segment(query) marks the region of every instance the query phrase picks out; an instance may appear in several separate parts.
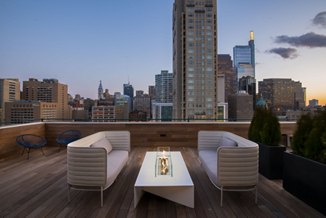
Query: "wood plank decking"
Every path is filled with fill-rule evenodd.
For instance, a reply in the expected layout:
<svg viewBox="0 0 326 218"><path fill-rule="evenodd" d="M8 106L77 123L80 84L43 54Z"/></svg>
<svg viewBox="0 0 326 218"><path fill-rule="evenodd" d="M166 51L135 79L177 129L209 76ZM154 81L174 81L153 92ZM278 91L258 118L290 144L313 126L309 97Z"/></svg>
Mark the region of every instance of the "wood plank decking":
<svg viewBox="0 0 326 218"><path fill-rule="evenodd" d="M29 160L19 154L0 161L0 217L142 217L236 217L322 217L324 216L294 197L282 189L281 181L270 181L260 175L258 191L258 204L254 204L254 194L250 192L225 192L223 207L220 207L220 191L213 186L202 169L197 157L197 149L188 147L170 148L181 152L195 186L195 209L189 208L147 193L143 197L135 210L133 206L133 187L146 151L155 149L146 147L137 147L132 149L128 164L123 170L113 185L104 192L104 207L100 207L100 192L71 191L71 201L67 202L66 165L67 160L65 149L58 152L58 148L46 148L44 157L39 150L31 152Z"/></svg>

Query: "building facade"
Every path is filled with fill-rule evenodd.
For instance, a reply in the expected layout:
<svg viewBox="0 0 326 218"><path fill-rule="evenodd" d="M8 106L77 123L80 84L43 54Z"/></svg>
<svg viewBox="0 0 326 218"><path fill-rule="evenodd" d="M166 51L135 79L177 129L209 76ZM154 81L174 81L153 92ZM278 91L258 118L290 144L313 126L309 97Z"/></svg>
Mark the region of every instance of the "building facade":
<svg viewBox="0 0 326 218"><path fill-rule="evenodd" d="M247 93L243 91L241 91L237 93L237 94L229 96L228 102L229 106L229 121L251 121L254 113L253 108L253 100L252 96Z"/></svg>
<svg viewBox="0 0 326 218"><path fill-rule="evenodd" d="M65 120L67 119L71 119L71 112L70 108L68 104L68 86L64 84L60 84L57 79L43 79L43 81L39 81L31 77L28 81L23 81L23 86L22 99L30 101L38 101L52 103L57 103L57 112L56 119L60 120L61 119Z"/></svg>
<svg viewBox="0 0 326 218"><path fill-rule="evenodd" d="M5 122L5 103L8 102L13 102L17 100L20 100L20 83L18 79L11 79L7 78L9 79L0 79L0 124Z"/></svg>
<svg viewBox="0 0 326 218"><path fill-rule="evenodd" d="M273 79L265 79L259 82L259 94L266 102L268 107L277 115L281 116L285 116L287 111L291 110L295 111L304 109L305 105L305 89L300 82L289 79L282 79L277 78Z"/></svg>
<svg viewBox="0 0 326 218"><path fill-rule="evenodd" d="M152 119L154 119L156 121L172 121L172 116L173 104L171 103L153 103L152 106Z"/></svg>
<svg viewBox="0 0 326 218"><path fill-rule="evenodd" d="M224 77L224 101L227 102L228 102L228 98L231 94L232 95L236 94L237 90L237 79L236 75L234 71L233 64L231 57L229 54L219 54L218 57L218 75L223 75Z"/></svg>
<svg viewBox="0 0 326 218"><path fill-rule="evenodd" d="M115 106L111 105L101 105L99 106L93 106L92 109L92 121L95 122L113 122L115 118Z"/></svg>
<svg viewBox="0 0 326 218"><path fill-rule="evenodd" d="M137 92L136 90L136 97L135 95L133 104L134 111L136 111L145 112L148 119L149 118L151 117L151 99L149 95L144 93L142 90L138 90Z"/></svg>
<svg viewBox="0 0 326 218"><path fill-rule="evenodd" d="M131 104L130 97L126 95L117 94L116 96L115 94L115 115L116 119L121 121L125 121L129 120L129 113L132 112L128 109L130 108L129 105Z"/></svg>
<svg viewBox="0 0 326 218"><path fill-rule="evenodd" d="M217 114L217 36L217 0L175 0L173 10L173 101L173 117L179 119L216 118Z"/></svg>
<svg viewBox="0 0 326 218"><path fill-rule="evenodd" d="M56 119L57 111L57 103L45 102L38 101L18 100L19 101L10 102L6 102L5 105L6 123L13 124L36 122L44 120L52 120Z"/></svg>
<svg viewBox="0 0 326 218"><path fill-rule="evenodd" d="M155 99L156 94L156 90L154 85L149 85L148 88L148 94L150 97L153 102Z"/></svg>

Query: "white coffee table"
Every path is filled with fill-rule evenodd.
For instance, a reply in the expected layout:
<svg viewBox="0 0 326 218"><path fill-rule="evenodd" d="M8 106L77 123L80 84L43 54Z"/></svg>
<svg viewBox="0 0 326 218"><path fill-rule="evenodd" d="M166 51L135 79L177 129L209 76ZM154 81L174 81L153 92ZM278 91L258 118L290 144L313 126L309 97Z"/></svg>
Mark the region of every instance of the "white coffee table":
<svg viewBox="0 0 326 218"><path fill-rule="evenodd" d="M188 171L186 165L180 152L170 152L172 160L172 170L173 176L169 175L161 175L155 176L155 170L156 152L146 152L145 157L136 181L134 187L134 207L136 207L145 191L161 197L186 206L189 207L194 208L194 186Z"/></svg>

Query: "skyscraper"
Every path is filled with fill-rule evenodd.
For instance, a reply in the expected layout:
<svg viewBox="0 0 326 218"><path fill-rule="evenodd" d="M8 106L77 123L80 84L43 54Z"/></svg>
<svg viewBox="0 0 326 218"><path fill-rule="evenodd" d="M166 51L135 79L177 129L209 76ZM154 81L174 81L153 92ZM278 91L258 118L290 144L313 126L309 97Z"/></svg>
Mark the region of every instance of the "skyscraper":
<svg viewBox="0 0 326 218"><path fill-rule="evenodd" d="M161 74L159 74L155 75L155 101L152 102L152 117L154 120L161 121L170 121L172 120L173 98L173 73L170 73L166 70L161 70Z"/></svg>
<svg viewBox="0 0 326 218"><path fill-rule="evenodd" d="M126 95L130 97L131 104L128 106L130 107L129 110L131 112L133 111L133 107L134 91L133 87L128 81L128 84L123 84L123 95Z"/></svg>
<svg viewBox="0 0 326 218"><path fill-rule="evenodd" d="M173 112L174 118L182 119L193 118L216 118L217 98L217 7L217 0L175 0L173 11L173 79L174 83L173 90Z"/></svg>
<svg viewBox="0 0 326 218"><path fill-rule="evenodd" d="M173 93L172 95L173 89L173 74L168 72L167 70L162 70L160 74L155 75L155 100L156 102L165 103L172 103L173 101Z"/></svg>
<svg viewBox="0 0 326 218"><path fill-rule="evenodd" d="M238 45L233 48L233 54L234 66L237 77L237 85L238 91L245 91L249 94L253 96L253 100L254 104L253 104L255 107L256 97L256 91L255 68L255 50L254 37L254 33L252 30L250 33L250 39L248 43L248 45Z"/></svg>

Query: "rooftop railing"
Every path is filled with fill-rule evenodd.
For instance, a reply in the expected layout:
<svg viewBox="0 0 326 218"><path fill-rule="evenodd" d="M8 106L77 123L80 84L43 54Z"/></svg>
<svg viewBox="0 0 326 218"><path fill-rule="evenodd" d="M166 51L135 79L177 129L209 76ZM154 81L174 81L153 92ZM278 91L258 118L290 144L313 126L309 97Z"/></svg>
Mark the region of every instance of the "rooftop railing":
<svg viewBox="0 0 326 218"><path fill-rule="evenodd" d="M23 134L34 134L44 136L48 142L48 146L57 146L55 138L56 139L57 135L66 130L75 129L80 131L83 137L100 131L113 130L128 130L131 134L131 147L144 146L166 146L189 147L197 147L197 135L199 130L213 130L228 131L247 138L250 122L214 122L206 120L193 120L188 122L182 121L161 122L147 121L104 122L76 121L62 121L48 120L46 121L23 124L8 125L0 127L0 157L14 152L19 153L21 148L16 143L16 136ZM296 122L281 122L282 144L289 146L289 140L295 130Z"/></svg>

